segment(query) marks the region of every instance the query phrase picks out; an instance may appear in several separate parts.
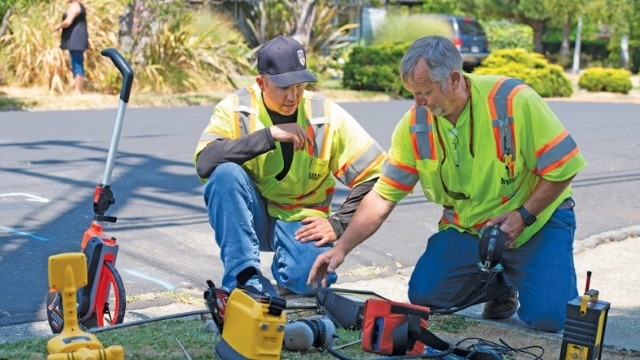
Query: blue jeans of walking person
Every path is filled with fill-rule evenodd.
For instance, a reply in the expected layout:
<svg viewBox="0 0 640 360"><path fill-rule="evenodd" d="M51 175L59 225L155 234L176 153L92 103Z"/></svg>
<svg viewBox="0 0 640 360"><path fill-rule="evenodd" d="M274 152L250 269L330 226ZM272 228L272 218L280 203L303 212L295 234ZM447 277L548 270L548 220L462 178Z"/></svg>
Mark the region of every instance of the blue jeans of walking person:
<svg viewBox="0 0 640 360"><path fill-rule="evenodd" d="M553 333L563 329L566 316L566 303L578 296L577 283L573 258L573 242L576 223L573 209L557 209L543 228L521 247L504 251L502 262L504 272L498 274L488 296L477 303L502 297L512 289L517 290L520 304L517 314L521 320L534 329ZM409 284L408 296L412 303L448 309L468 277L479 272L478 264L479 260L478 237L467 233L461 233L453 228L437 233L430 237L425 251L418 261L412 274Z"/></svg>
<svg viewBox="0 0 640 360"><path fill-rule="evenodd" d="M84 51L78 50L70 50L69 52L70 56L72 72L74 77L78 76L85 77L84 60L84 54L83 56Z"/></svg>
<svg viewBox="0 0 640 360"><path fill-rule="evenodd" d="M266 202L242 167L233 163L226 163L217 167L204 186L204 197L208 212L210 223L214 230L216 242L220 248L220 255L224 268L222 287L230 291L237 286L236 275L251 266L258 270L258 275L252 277L247 284L272 295L277 295L275 287L260 272L260 251L274 253L271 269L272 276L279 286L299 295L315 295L320 287L315 288L306 284L310 268L318 255L328 250L332 245L316 247L314 242L300 242L294 238L294 232L302 226L301 222L288 222L276 219L268 214ZM336 282L337 274L328 278L328 285Z"/></svg>

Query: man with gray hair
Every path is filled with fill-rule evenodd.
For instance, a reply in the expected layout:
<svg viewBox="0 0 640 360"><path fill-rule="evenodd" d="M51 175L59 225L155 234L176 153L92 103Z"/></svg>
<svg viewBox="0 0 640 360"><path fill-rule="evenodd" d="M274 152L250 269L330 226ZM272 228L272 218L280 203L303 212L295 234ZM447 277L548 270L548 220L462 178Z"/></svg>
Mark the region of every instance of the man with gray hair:
<svg viewBox="0 0 640 360"><path fill-rule="evenodd" d="M428 36L416 40L406 52L401 62L400 73L404 86L414 95L415 106L404 114L393 132L391 147L380 178L360 204L349 227L333 248L317 257L307 282L314 283L334 273L351 250L374 234L396 205L419 183L427 199L443 208L438 231L429 238L424 252L417 262L409 283L408 295L411 303L443 310L485 302L483 317L490 319L505 319L516 313L529 326L540 331L557 332L564 327L566 303L578 296L572 249L576 223L570 182L587 164L573 139L547 104L535 91L520 80L501 76L468 74L463 72L461 56L450 40L439 36ZM485 286L480 296L465 298L471 279L477 278L479 271L479 245L483 232L489 229L502 233L505 247L498 272Z"/></svg>

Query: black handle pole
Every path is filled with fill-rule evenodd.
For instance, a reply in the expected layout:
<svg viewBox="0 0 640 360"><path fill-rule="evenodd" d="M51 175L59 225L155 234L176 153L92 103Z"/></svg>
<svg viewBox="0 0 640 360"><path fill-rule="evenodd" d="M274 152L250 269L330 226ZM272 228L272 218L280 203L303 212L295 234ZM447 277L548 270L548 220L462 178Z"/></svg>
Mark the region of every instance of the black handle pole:
<svg viewBox="0 0 640 360"><path fill-rule="evenodd" d="M101 51L101 55L104 56L109 57L120 72L123 77L123 82L120 93L120 98L123 102L128 103L132 86L133 79L134 77L134 73L130 65L126 60L116 49L112 48L108 48Z"/></svg>

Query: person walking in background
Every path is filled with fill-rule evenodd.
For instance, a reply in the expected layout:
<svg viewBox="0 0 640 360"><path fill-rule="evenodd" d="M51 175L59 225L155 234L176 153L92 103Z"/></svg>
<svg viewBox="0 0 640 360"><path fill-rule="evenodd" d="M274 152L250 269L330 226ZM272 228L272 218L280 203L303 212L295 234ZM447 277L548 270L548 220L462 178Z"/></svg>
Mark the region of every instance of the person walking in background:
<svg viewBox="0 0 640 360"><path fill-rule="evenodd" d="M252 286L263 292L273 295L288 293L310 295L317 292L317 286L306 285L309 270L317 255L331 248L347 227L356 207L378 178L386 154L377 142L339 105L305 89L305 83L318 81L306 66L306 53L301 44L290 37L278 36L264 44L258 51L258 74L254 85L238 90L218 103L198 142L193 158L198 176L204 184L204 199L224 268L222 287L231 292L238 284ZM336 179L352 190L336 213L330 213ZM260 273L260 251L274 252L271 273L279 289ZM338 277L334 275L327 284L334 283Z"/></svg>
<svg viewBox="0 0 640 360"><path fill-rule="evenodd" d="M69 51L72 71L74 78L74 90L75 94L82 94L84 87L85 74L84 63L84 53L88 48L89 44L88 39L88 33L86 17L86 9L80 0L70 0L70 4L62 17L62 21L54 26L55 31L62 30L61 39L61 49Z"/></svg>
<svg viewBox="0 0 640 360"><path fill-rule="evenodd" d="M438 231L429 238L424 252L417 262L408 284L408 296L411 303L438 309L456 309L467 303L485 303L483 317L489 319L505 319L516 313L530 327L540 331L556 332L564 328L567 302L578 296L573 256L573 245L576 223L570 182L587 164L576 143L545 101L531 88L519 80L501 76L468 74L463 72L460 53L448 38L437 36L428 36L415 41L405 53L399 68L404 86L414 94L414 107L404 114L393 133L391 146L379 180L362 201L347 229L333 248L319 255L311 270L308 283L314 284L332 275L352 250L375 232L397 204L412 191L418 182L428 200L443 207ZM479 277L479 234L488 227L498 227L506 237L506 247L501 260L503 268L480 296L468 296L469 281Z"/></svg>

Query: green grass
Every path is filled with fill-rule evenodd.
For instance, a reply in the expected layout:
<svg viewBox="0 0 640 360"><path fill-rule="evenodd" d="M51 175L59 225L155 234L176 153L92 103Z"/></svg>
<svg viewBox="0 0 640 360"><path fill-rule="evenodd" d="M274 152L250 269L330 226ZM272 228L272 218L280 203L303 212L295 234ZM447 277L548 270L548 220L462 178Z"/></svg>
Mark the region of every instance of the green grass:
<svg viewBox="0 0 640 360"><path fill-rule="evenodd" d="M431 315L429 326L429 330L433 332L444 332L452 334L458 334L471 327L474 326L475 322L467 317L455 315Z"/></svg>
<svg viewBox="0 0 640 360"><path fill-rule="evenodd" d="M193 360L214 358L214 346L219 340L219 335L206 331L203 321L199 319L193 320L170 320L100 332L95 335L105 348L114 345L123 346L126 359L150 360L155 359L185 359L186 357L180 347L178 340ZM0 351L0 359L46 359L47 355L46 345L49 338L40 337L1 345ZM317 359L334 358L330 353L313 350L305 352L295 352L283 351L281 359ZM340 339L336 346L358 339L358 333L354 331L339 330ZM362 357L359 345L354 345L342 350L347 356Z"/></svg>
<svg viewBox="0 0 640 360"><path fill-rule="evenodd" d="M22 110L37 105L32 101L21 99L15 99L3 96L4 95L0 94L0 111L7 111Z"/></svg>
<svg viewBox="0 0 640 360"><path fill-rule="evenodd" d="M177 320L168 320L98 332L95 334L102 345L106 348L113 345L123 346L126 359L146 360L157 359L187 359L178 342L179 341L193 360L214 358L214 347L220 339L219 335L205 331L205 323L199 319ZM0 348L0 359L21 359L30 360L47 359L47 341L52 337L39 337L3 344ZM361 350L360 343L353 343L359 339L360 335L358 331L353 331L338 329L337 333L338 339L334 347L346 356L355 359L366 359L379 358L379 355L366 353ZM454 333L473 326L474 322L463 317L452 315L436 316L430 322L429 329L433 331L445 331ZM301 359L331 359L336 357L325 351L320 352L315 348L308 351L300 352L282 351L281 358L294 360ZM341 348L339 347L347 344L352 344Z"/></svg>

